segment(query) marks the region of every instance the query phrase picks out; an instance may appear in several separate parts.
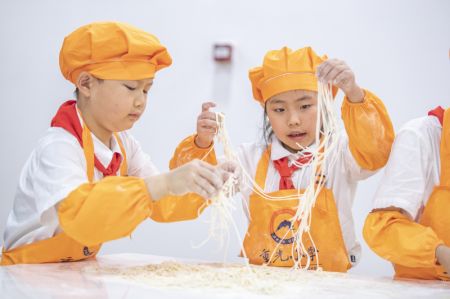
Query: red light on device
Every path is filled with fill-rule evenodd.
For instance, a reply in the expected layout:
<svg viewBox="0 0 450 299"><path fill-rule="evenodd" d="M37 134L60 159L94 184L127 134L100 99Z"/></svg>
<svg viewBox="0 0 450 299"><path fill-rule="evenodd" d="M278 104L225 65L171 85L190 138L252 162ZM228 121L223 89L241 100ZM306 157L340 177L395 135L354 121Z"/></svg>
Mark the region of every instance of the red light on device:
<svg viewBox="0 0 450 299"><path fill-rule="evenodd" d="M215 61L220 62L231 62L232 58L232 54L233 48L231 44L223 43L214 44L213 51L213 57Z"/></svg>

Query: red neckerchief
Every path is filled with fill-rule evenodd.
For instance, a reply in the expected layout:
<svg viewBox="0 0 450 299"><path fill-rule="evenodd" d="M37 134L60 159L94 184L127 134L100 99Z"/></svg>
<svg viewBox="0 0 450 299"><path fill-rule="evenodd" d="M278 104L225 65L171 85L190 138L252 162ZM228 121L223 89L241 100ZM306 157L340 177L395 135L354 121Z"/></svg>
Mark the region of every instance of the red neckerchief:
<svg viewBox="0 0 450 299"><path fill-rule="evenodd" d="M64 129L76 137L81 147L83 147L82 136L82 127L77 113L76 104L76 100L68 100L60 106L56 114L53 118L51 122L51 127L60 127ZM94 163L96 168L105 176L115 176L117 172L120 167L122 161L122 157L120 153L115 152L107 168L104 167L94 154Z"/></svg>
<svg viewBox="0 0 450 299"><path fill-rule="evenodd" d="M440 106L439 106L434 109L428 112L429 117L430 116L434 116L438 118L442 126L443 124L444 114L445 110Z"/></svg>
<svg viewBox="0 0 450 299"><path fill-rule="evenodd" d="M287 162L289 161L288 157L284 157L273 161L274 166L279 173L280 177L279 190L290 189L295 189L292 179L292 175L299 167L293 163L290 167ZM300 164L304 164L308 163L311 159L312 155L308 153L303 153L305 154L296 161Z"/></svg>

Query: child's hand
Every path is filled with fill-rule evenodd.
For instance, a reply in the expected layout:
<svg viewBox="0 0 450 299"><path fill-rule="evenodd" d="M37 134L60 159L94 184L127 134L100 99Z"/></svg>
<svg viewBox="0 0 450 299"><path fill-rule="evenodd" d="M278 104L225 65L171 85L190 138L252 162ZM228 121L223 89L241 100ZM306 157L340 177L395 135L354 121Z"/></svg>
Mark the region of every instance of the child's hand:
<svg viewBox="0 0 450 299"><path fill-rule="evenodd" d="M364 92L356 83L354 74L350 67L343 61L336 59L329 59L318 66L316 73L319 80L326 83L330 83L339 88L344 92L348 99L352 102L362 102L364 98Z"/></svg>
<svg viewBox="0 0 450 299"><path fill-rule="evenodd" d="M210 198L219 192L224 183L224 171L218 166L214 166L200 160L193 160L193 161L172 170L166 173L150 177L144 180L151 195L153 200L157 200L166 195L183 195L192 192L196 193L205 198Z"/></svg>
<svg viewBox="0 0 450 299"><path fill-rule="evenodd" d="M217 166L223 171L222 177L223 175L223 180L224 184L232 175L235 179L234 184L234 191L237 192L239 191L242 179L242 172L241 168L236 162L230 161L226 161L222 163Z"/></svg>
<svg viewBox="0 0 450 299"><path fill-rule="evenodd" d="M214 137L217 132L218 126L216 120L216 116L214 112L209 111L209 109L216 106L214 102L207 102L202 104L202 111L198 117L197 122L197 135L195 139L196 145L201 148L206 148L210 146L213 141Z"/></svg>
<svg viewBox="0 0 450 299"><path fill-rule="evenodd" d="M440 265L441 264L443 266L447 273L450 273L450 248L444 245L439 245L436 249L436 257Z"/></svg>
<svg viewBox="0 0 450 299"><path fill-rule="evenodd" d="M241 180L240 179L242 175L241 170L238 164L232 161L226 161L222 163L217 166L223 171L224 182L227 181L230 176L233 176L239 180Z"/></svg>

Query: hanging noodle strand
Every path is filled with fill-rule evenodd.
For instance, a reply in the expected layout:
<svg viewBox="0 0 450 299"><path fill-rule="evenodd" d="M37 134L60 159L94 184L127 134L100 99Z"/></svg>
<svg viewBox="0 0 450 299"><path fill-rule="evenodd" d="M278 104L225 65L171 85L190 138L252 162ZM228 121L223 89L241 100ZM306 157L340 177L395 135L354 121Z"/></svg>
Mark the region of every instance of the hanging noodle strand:
<svg viewBox="0 0 450 299"><path fill-rule="evenodd" d="M319 255L313 239L310 233L310 229L312 218L312 210L319 195L326 183L324 171L336 162L336 155L331 154L338 145L338 118L334 106L334 99L332 93L331 84L318 83L317 115L315 137L317 146L311 147L304 147L298 144L302 152L310 152L311 158L307 164L300 164L296 161L291 162L300 168L305 168L310 166L312 170L306 187L302 193L299 188L297 194L285 196L270 196L255 182L252 175L247 173L242 163L234 152L225 124L225 116L220 113L215 114L218 125L216 139L223 147L225 159L237 163L243 176L241 181L253 192L267 200L283 201L288 200L298 200L297 210L290 223L298 223L298 227L294 232L294 242L292 246L292 256L298 257L294 262L293 269L309 269L312 255L317 256L317 265L319 265ZM229 226L231 226L236 234L241 244L241 250L245 258L246 255L238 228L232 216L232 211L236 209L236 204L233 197L237 191L238 178L230 176L219 193L210 200L211 217L208 237L201 245L205 243L212 238L220 240L221 247L224 243L224 239L230 240ZM314 249L313 253L307 250L303 239L309 239ZM272 261L273 257L282 241L280 241L270 256L268 264ZM301 260L306 259L306 265L302 267ZM283 241L287 236L289 231L282 237ZM211 149L205 157L210 153Z"/></svg>

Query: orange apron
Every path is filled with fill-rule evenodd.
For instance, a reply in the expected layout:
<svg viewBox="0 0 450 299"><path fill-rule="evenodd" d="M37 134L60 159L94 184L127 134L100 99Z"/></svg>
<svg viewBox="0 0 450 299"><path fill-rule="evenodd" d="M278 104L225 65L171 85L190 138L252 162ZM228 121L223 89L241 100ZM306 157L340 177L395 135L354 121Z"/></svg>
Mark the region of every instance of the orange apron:
<svg viewBox="0 0 450 299"><path fill-rule="evenodd" d="M440 158L441 168L440 185L435 186L420 218L419 223L424 226L432 228L439 238L444 241L446 246L450 246L450 211L448 210L450 198L450 109L445 110L441 140L440 151ZM394 264L395 274L395 278L402 278L425 279L433 280L437 279L444 280L450 280L450 276L440 264L430 268L412 268Z"/></svg>
<svg viewBox="0 0 450 299"><path fill-rule="evenodd" d="M51 238L42 240L7 251L3 249L2 256L1 265L9 265L25 263L29 264L77 261L95 257L101 248L101 244L88 247L81 244L72 239L63 232L61 232ZM84 147L83 148L87 164L87 174L89 183L94 184L94 148L91 133L87 126L83 124L82 138ZM120 147L123 159L120 169L120 176L127 176L127 166L126 153L122 142L119 136L115 133L114 135Z"/></svg>
<svg viewBox="0 0 450 299"><path fill-rule="evenodd" d="M298 258L297 250L292 250L295 244L294 237L295 231L298 224L291 225L292 218L296 213L299 200L268 200L253 192L249 199L249 226L243 243L246 255L252 264L267 264L272 266L291 267ZM325 271L346 272L351 266L343 238L336 205L332 191L328 189L323 188L319 194L311 215L310 233L312 241L306 232L303 236L303 243L308 254L303 254L299 261L304 268L308 257L310 260L309 269L316 269L320 267ZM255 177L256 183L264 190L268 167L270 159L270 147L263 154L258 164ZM299 190L292 189L273 192L266 194L275 197L297 195Z"/></svg>

